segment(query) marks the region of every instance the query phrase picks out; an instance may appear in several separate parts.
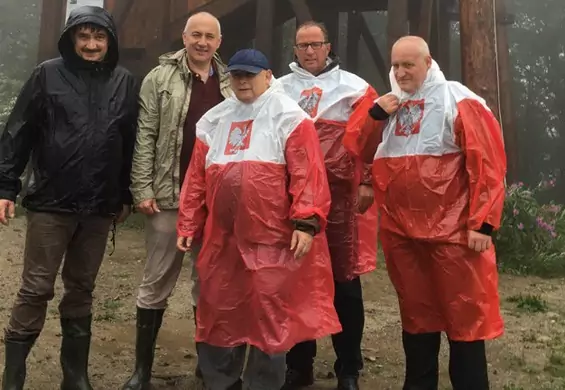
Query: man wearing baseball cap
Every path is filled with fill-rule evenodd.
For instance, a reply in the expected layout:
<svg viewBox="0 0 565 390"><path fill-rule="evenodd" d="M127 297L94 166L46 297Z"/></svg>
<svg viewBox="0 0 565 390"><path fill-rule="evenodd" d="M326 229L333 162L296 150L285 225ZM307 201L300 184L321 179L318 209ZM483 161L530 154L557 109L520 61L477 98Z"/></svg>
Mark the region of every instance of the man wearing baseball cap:
<svg viewBox="0 0 565 390"><path fill-rule="evenodd" d="M206 113L197 125L195 150L181 192L177 230L178 236L177 247L183 251L191 251L193 242L202 236L202 248L195 263L201 283L198 305L196 339L199 350L199 361L207 388L214 390L241 389L244 383L248 390L280 389L285 379L285 352L298 342L324 337L341 330L333 304L334 287L327 243L324 231L330 203L329 189L319 142L312 120L273 80L268 60L260 51L246 49L236 53L227 64L235 97L227 99ZM250 349L243 381L239 378L245 362L247 344Z"/></svg>

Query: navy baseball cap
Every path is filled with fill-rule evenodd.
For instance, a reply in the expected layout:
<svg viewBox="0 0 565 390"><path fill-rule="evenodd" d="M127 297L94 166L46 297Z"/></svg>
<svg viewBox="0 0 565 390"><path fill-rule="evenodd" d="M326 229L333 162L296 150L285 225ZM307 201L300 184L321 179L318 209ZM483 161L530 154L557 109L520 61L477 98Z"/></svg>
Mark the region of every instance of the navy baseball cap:
<svg viewBox="0 0 565 390"><path fill-rule="evenodd" d="M269 62L265 55L261 52L257 50L253 49L243 49L235 53L231 58L228 63L227 70L228 72L237 71L241 71L250 73L257 74L264 70L269 70L270 68Z"/></svg>

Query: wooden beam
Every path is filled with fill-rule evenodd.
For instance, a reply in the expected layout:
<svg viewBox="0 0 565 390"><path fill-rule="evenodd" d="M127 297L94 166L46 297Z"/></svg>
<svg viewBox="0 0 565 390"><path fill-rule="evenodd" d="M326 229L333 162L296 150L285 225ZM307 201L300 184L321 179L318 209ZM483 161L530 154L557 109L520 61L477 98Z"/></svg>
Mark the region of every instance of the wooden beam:
<svg viewBox="0 0 565 390"><path fill-rule="evenodd" d="M364 19L362 14L354 11L349 11L347 19L347 37L346 60L346 66L349 71L356 74L359 70L359 46L361 34L361 24Z"/></svg>
<svg viewBox="0 0 565 390"><path fill-rule="evenodd" d="M272 62L273 50L274 28L275 0L257 0L256 9L256 18L255 47L266 55Z"/></svg>
<svg viewBox="0 0 565 390"><path fill-rule="evenodd" d="M327 28L329 37L329 41L336 52L339 45L339 12L332 8L328 9L327 7L314 10L313 17L318 21L322 21Z"/></svg>
<svg viewBox="0 0 565 390"><path fill-rule="evenodd" d="M298 26L303 23L313 20L312 14L305 0L289 0L296 17L297 25Z"/></svg>
<svg viewBox="0 0 565 390"><path fill-rule="evenodd" d="M387 23L388 49L389 56L393 46L396 41L403 36L407 35L409 31L408 24L408 0L388 0Z"/></svg>
<svg viewBox="0 0 565 390"><path fill-rule="evenodd" d="M428 42L430 41L431 35L432 24L434 8L434 4L438 5L440 0L422 0L421 3L417 35L421 37Z"/></svg>
<svg viewBox="0 0 565 390"><path fill-rule="evenodd" d="M58 56L58 41L60 37L61 31L65 21L66 0L42 1L42 7L40 25L40 31L38 51L38 63L39 63Z"/></svg>
<svg viewBox="0 0 565 390"><path fill-rule="evenodd" d="M449 78L451 73L451 21L449 16L447 3L452 0L437 0L434 9L436 30L436 37L437 41L435 57L446 77Z"/></svg>
<svg viewBox="0 0 565 390"><path fill-rule="evenodd" d="M167 46L170 42L168 42L168 35L166 32L170 23L171 9L171 0L161 0L162 4L162 18L160 31L161 35L160 40L162 42L163 46Z"/></svg>
<svg viewBox="0 0 565 390"><path fill-rule="evenodd" d="M507 179L510 183L518 181L519 154L518 136L514 119L514 113L512 105L512 93L513 85L511 73L511 65L507 34L507 17L506 4L505 0L496 0L496 23L498 62L500 100L500 115L504 138L507 158Z"/></svg>
<svg viewBox="0 0 565 390"><path fill-rule="evenodd" d="M113 18L115 23L119 31L121 26L125 20L129 11L134 5L134 0L118 0L114 6L112 13Z"/></svg>
<svg viewBox="0 0 565 390"><path fill-rule="evenodd" d="M360 17L360 25L361 35L365 42L369 52L377 69L380 74L385 86L387 86L390 90L389 72L389 68L386 64L385 58L384 57L379 49L364 17Z"/></svg>
<svg viewBox="0 0 565 390"><path fill-rule="evenodd" d="M252 1L253 0L215 0L217 1L212 1L190 10L188 14L183 15L172 21L169 26L168 31L169 41L174 41L180 36L190 15L200 12L209 12L219 19L220 19L231 13L241 7Z"/></svg>
<svg viewBox="0 0 565 390"><path fill-rule="evenodd" d="M461 46L463 83L473 91L484 98L496 117L500 118L498 99L498 86L496 62L492 59L496 56L494 37L495 26L494 19L494 7L493 0L460 0L460 10L461 20L460 24L461 34Z"/></svg>
<svg viewBox="0 0 565 390"><path fill-rule="evenodd" d="M283 63L282 64L283 58L283 28L281 24L274 29L273 38L273 46L272 57L270 58L271 62L272 70L276 77L280 77L282 73Z"/></svg>

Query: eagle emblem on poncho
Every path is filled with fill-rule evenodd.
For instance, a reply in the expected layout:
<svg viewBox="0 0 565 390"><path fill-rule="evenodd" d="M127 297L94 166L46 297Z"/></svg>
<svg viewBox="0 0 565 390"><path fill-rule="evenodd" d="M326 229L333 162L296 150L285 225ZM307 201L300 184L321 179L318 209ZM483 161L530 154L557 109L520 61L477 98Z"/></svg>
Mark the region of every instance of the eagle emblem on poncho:
<svg viewBox="0 0 565 390"><path fill-rule="evenodd" d="M236 154L241 151L249 148L252 130L253 120L249 120L247 121L233 122L230 127L230 131L229 132L225 150L225 155L231 155Z"/></svg>
<svg viewBox="0 0 565 390"><path fill-rule="evenodd" d="M316 87L302 91L299 99L298 104L309 116L313 118L317 116L318 112L319 105L322 97L323 91L319 88Z"/></svg>
<svg viewBox="0 0 565 390"><path fill-rule="evenodd" d="M425 100L415 100L413 101L407 101L401 104L401 105L397 112L395 134L397 136L408 136L420 133L421 124L424 114Z"/></svg>

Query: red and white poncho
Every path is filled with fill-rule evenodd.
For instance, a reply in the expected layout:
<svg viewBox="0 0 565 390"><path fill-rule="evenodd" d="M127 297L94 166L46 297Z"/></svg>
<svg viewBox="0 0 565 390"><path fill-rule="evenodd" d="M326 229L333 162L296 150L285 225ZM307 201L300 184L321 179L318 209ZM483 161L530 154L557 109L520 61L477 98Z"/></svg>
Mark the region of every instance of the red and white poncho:
<svg viewBox="0 0 565 390"><path fill-rule="evenodd" d="M447 81L435 61L423 85L417 93L409 96L399 91L391 71L392 91L400 97L400 108L386 122L373 164L373 179L377 202L381 207L381 241L389 274L398 294L404 331L411 333L446 331L451 340L470 341L495 338L503 333L503 322L499 310L498 277L494 247L480 254L468 248L468 230L480 230L482 224L488 224L497 229L500 224L505 192L504 182L506 163L502 134L497 120L481 98L459 83Z"/></svg>
<svg viewBox="0 0 565 390"><path fill-rule="evenodd" d="M196 341L223 347L231 347L247 343L267 353L279 353L288 350L300 341L320 338L341 331L340 325L333 305L334 287L326 237L323 230L330 203L330 196L319 144L313 123L276 83L252 104L245 104L233 98L226 100L205 114L197 125L197 142L181 194L178 227L178 236L195 237L204 225L203 243L196 265L201 284L197 315ZM314 237L313 249L304 257L296 260L290 248L291 236L294 229L292 221L314 217L318 218L323 232Z"/></svg>
<svg viewBox="0 0 565 390"><path fill-rule="evenodd" d="M367 113L377 95L376 91L364 80L353 74L340 69L337 65L316 77L296 64L290 64L291 73L279 79L288 95L297 102L314 121L324 156L332 200L326 233L327 233L335 280L341 281L351 280L376 268L377 254L377 239L378 227L377 208L374 204L364 215L359 214L356 207L358 186L363 182L370 183L371 179L370 165L366 165L358 158L351 154L342 142L346 131L357 135L367 118Z"/></svg>

